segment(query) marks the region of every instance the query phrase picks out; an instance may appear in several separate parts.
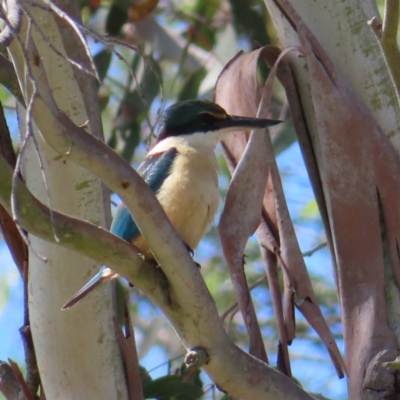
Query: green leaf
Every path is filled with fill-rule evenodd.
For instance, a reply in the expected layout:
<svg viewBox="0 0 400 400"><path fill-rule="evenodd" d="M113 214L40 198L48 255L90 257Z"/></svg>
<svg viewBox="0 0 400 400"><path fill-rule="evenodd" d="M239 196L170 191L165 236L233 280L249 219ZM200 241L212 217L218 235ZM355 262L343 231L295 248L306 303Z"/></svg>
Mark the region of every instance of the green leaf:
<svg viewBox="0 0 400 400"><path fill-rule="evenodd" d="M182 101L197 98L199 89L202 82L207 73L206 68L201 68L189 76L184 82L182 91L180 92L178 97L178 101Z"/></svg>
<svg viewBox="0 0 400 400"><path fill-rule="evenodd" d="M108 14L106 24L106 31L109 35L114 36L118 36L121 29L124 24L128 21L128 17L129 1L125 0L116 0L112 5Z"/></svg>
<svg viewBox="0 0 400 400"><path fill-rule="evenodd" d="M319 212L318 206L315 199L312 199L304 206L300 213L302 218L307 219L313 219L319 216Z"/></svg>
<svg viewBox="0 0 400 400"><path fill-rule="evenodd" d="M127 289L122 283L120 279L117 279L115 285L115 306L116 316L121 328L124 326L125 320L125 302L127 294Z"/></svg>
<svg viewBox="0 0 400 400"><path fill-rule="evenodd" d="M141 85L142 94L147 103L148 108L159 93L162 85L162 71L159 64L156 60L152 59L147 60L148 63L146 67L144 75L142 80Z"/></svg>
<svg viewBox="0 0 400 400"><path fill-rule="evenodd" d="M216 40L216 32L214 27L212 27L211 21L212 19L220 8L221 4L221 0L210 0L206 1L202 0L197 0L194 5L191 11L192 15L196 15L201 16L201 20L198 18L191 18L192 22L192 31L196 33L190 37L197 45L207 50L212 49L215 44Z"/></svg>
<svg viewBox="0 0 400 400"><path fill-rule="evenodd" d="M133 155L136 148L139 144L141 135L140 134L140 126L134 121L132 121L132 123L127 129L124 133L125 143L125 145L121 155L122 155L123 158L129 162L132 160Z"/></svg>
<svg viewBox="0 0 400 400"><path fill-rule="evenodd" d="M200 377L201 373L201 369L197 369L193 374L193 370L192 368L188 368L185 363L182 363L180 369L180 376L187 382L195 385L202 389L203 387L203 383Z"/></svg>
<svg viewBox="0 0 400 400"><path fill-rule="evenodd" d="M147 370L143 366L139 365L139 368L142 381L142 387L144 387L151 383L153 381L150 375Z"/></svg>
<svg viewBox="0 0 400 400"><path fill-rule="evenodd" d="M290 147L297 139L297 137L291 120L290 123L286 123L282 130L273 138L273 148L276 156L277 156Z"/></svg>
<svg viewBox="0 0 400 400"><path fill-rule="evenodd" d="M181 376L170 375L154 380L145 386L143 390L144 397L147 399L168 400L172 397L176 400L196 400L200 398L203 394L202 389L195 385L189 383L183 382Z"/></svg>
<svg viewBox="0 0 400 400"><path fill-rule="evenodd" d="M10 93L6 90L4 86L0 85L0 101L2 102L6 102L10 97Z"/></svg>
<svg viewBox="0 0 400 400"><path fill-rule="evenodd" d="M2 275L4 276L0 276L0 313L2 310L8 302L10 298L10 280L8 275Z"/></svg>
<svg viewBox="0 0 400 400"><path fill-rule="evenodd" d="M107 143L108 146L115 150L117 145L117 136L115 130L112 130L111 135Z"/></svg>
<svg viewBox="0 0 400 400"><path fill-rule="evenodd" d="M234 26L238 34L245 34L249 40L258 42L263 46L271 43L271 40L267 32L265 17L265 7L259 9L264 11L263 12L255 10L252 4L247 0L229 0L232 10Z"/></svg>
<svg viewBox="0 0 400 400"><path fill-rule="evenodd" d="M102 82L107 74L111 61L112 57L112 53L107 49L104 49L98 53L93 57L96 68L101 82Z"/></svg>

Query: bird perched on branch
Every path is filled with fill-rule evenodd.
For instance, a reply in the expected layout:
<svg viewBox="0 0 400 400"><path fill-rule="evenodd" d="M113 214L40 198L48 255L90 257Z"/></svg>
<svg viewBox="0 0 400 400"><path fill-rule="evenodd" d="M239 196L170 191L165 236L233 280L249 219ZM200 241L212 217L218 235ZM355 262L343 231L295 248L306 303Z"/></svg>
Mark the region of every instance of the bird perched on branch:
<svg viewBox="0 0 400 400"><path fill-rule="evenodd" d="M224 109L213 102L201 100L190 100L174 104L165 110L157 143L138 168L138 172L154 192L169 219L182 240L191 252L195 249L214 218L217 211L219 200L218 177L218 166L214 149L230 132L272 126L282 121L265 119L251 118L228 115ZM117 208L111 227L111 232L136 246L147 259L154 259L149 247L125 205L121 203ZM69 308L83 297L104 279L111 279L118 276L109 268L103 267L84 287L69 300L63 308Z"/></svg>

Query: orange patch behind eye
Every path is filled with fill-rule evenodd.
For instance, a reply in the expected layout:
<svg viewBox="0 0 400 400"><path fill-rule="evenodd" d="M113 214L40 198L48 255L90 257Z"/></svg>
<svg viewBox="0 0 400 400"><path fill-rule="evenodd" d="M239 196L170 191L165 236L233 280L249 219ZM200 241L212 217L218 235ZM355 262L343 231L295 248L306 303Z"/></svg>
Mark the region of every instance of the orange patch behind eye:
<svg viewBox="0 0 400 400"><path fill-rule="evenodd" d="M218 113L208 112L210 111L205 111L200 113L201 114L208 114L215 118L216 119L222 120L227 118L229 116L226 114Z"/></svg>

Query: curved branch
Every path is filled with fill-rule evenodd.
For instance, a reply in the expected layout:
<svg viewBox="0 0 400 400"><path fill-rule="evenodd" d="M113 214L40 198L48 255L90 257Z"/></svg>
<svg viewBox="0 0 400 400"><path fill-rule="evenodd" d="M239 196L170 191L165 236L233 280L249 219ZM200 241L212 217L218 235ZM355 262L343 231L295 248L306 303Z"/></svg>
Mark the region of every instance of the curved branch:
<svg viewBox="0 0 400 400"><path fill-rule="evenodd" d="M53 222L50 216L50 210L32 195L22 181L17 179L16 195L19 212L19 222L22 228L34 235L43 239L84 254L101 263L105 264L118 271L132 283L140 286L144 293L155 301L162 301L166 296L162 291L167 285L161 270L144 261L132 245L102 228L88 222L68 216L53 210ZM13 170L0 154L0 202L10 214L11 212L11 205L10 201ZM53 237L56 230L59 242Z"/></svg>
<svg viewBox="0 0 400 400"><path fill-rule="evenodd" d="M1 16L6 22L6 26L0 34L0 47L8 47L13 39L15 34L18 33L21 25L22 12L18 0L6 0L7 13L4 12L4 8L0 10Z"/></svg>

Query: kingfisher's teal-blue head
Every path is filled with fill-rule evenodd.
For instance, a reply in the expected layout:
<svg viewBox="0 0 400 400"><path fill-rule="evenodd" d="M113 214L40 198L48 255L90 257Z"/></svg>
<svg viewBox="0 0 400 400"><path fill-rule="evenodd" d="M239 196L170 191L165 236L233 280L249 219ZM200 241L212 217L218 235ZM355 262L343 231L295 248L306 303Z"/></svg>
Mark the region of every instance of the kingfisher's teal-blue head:
<svg viewBox="0 0 400 400"><path fill-rule="evenodd" d="M219 105L210 101L202 100L188 100L173 104L164 111L158 142L169 137L187 136L199 133L207 134L212 132L214 137L217 137L219 132L223 133L248 129L261 128L272 126L282 122L277 120L254 118L236 116L230 115Z"/></svg>

